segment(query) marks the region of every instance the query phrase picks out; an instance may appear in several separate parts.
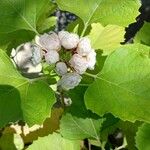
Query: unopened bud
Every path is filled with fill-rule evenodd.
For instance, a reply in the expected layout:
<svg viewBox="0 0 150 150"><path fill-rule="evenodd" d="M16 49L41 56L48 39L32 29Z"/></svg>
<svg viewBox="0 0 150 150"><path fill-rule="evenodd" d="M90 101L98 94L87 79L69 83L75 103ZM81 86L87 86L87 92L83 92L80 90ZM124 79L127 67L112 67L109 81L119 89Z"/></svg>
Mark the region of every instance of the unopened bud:
<svg viewBox="0 0 150 150"><path fill-rule="evenodd" d="M32 51L32 58L31 59L34 66L35 64L35 66L39 64L41 62L42 58L42 53L41 48L36 45L32 45L31 47Z"/></svg>
<svg viewBox="0 0 150 150"><path fill-rule="evenodd" d="M71 98L69 97L64 97L64 104L67 106L71 106L72 102Z"/></svg>
<svg viewBox="0 0 150 150"><path fill-rule="evenodd" d="M58 52L54 50L52 50L48 51L45 55L45 59L48 64L54 64L59 61L59 56Z"/></svg>
<svg viewBox="0 0 150 150"><path fill-rule="evenodd" d="M65 75L67 72L67 67L65 63L63 62L58 62L56 65L56 73L61 76Z"/></svg>
<svg viewBox="0 0 150 150"><path fill-rule="evenodd" d="M57 86L62 88L62 89L67 91L74 88L74 87L78 86L78 85L80 82L82 78L79 74L75 73L68 73L63 76L62 77L59 81L58 80Z"/></svg>
<svg viewBox="0 0 150 150"><path fill-rule="evenodd" d="M91 45L90 40L86 37L82 38L81 38L77 48L77 53L81 55L82 56L86 56L90 53L91 49Z"/></svg>
<svg viewBox="0 0 150 150"><path fill-rule="evenodd" d="M79 42L79 36L77 34L71 33L65 31L61 31L59 34L60 42L61 40L61 45L66 49L72 49L76 48Z"/></svg>
<svg viewBox="0 0 150 150"><path fill-rule="evenodd" d="M87 57L88 67L90 70L94 70L94 67L96 63L96 52L92 49L93 50L89 53Z"/></svg>
<svg viewBox="0 0 150 150"><path fill-rule="evenodd" d="M12 54L13 60L19 69L24 73L37 73L41 72L42 68L42 66L40 62L41 62L42 56L41 52L41 48L36 45L34 45L31 43L26 43L21 45L15 50L14 48Z"/></svg>
<svg viewBox="0 0 150 150"><path fill-rule="evenodd" d="M88 66L86 58L85 58L78 54L74 54L69 62L72 67L74 68L77 73L82 74L85 72Z"/></svg>
<svg viewBox="0 0 150 150"><path fill-rule="evenodd" d="M50 50L54 50L58 51L62 48L61 47L60 41L57 34L53 32L54 33L46 34L46 33L40 36L41 37L37 36L36 36L35 40L38 45L39 45L44 49L48 51Z"/></svg>

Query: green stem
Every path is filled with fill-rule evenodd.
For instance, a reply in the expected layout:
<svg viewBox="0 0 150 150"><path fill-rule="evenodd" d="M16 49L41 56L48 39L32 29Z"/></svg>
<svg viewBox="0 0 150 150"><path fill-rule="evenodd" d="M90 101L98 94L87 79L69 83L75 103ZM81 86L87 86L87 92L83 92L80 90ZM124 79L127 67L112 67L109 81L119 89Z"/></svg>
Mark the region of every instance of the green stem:
<svg viewBox="0 0 150 150"><path fill-rule="evenodd" d="M97 75L92 74L85 72L84 75L91 77L95 79L97 78Z"/></svg>
<svg viewBox="0 0 150 150"><path fill-rule="evenodd" d="M85 33L88 26L88 24L85 24L84 28L81 34L81 37L83 37Z"/></svg>
<svg viewBox="0 0 150 150"><path fill-rule="evenodd" d="M55 77L57 75L45 75L32 79L27 79L31 82L35 82L36 81L48 79L50 77Z"/></svg>
<svg viewBox="0 0 150 150"><path fill-rule="evenodd" d="M101 145L101 149L104 150L105 150L105 146L106 142L102 142Z"/></svg>

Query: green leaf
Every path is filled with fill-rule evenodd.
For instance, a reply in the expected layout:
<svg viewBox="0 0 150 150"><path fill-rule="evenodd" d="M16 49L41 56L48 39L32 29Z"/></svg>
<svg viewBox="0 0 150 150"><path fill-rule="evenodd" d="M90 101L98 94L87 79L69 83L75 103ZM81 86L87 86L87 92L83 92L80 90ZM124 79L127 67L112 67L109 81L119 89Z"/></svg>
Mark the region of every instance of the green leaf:
<svg viewBox="0 0 150 150"><path fill-rule="evenodd" d="M14 134L5 134L1 136L0 139L0 149L3 150L22 150L24 148L24 144L22 139L20 135Z"/></svg>
<svg viewBox="0 0 150 150"><path fill-rule="evenodd" d="M42 1L38 0L37 1L31 0L4 0L6 1L1 0L0 3L1 3L0 8L0 18L1 22L0 27L0 33L9 33L17 30L24 29L33 31L36 33L37 33L36 26L36 24L40 16L43 12L43 7L45 8L46 5L48 5L48 1L46 0Z"/></svg>
<svg viewBox="0 0 150 150"><path fill-rule="evenodd" d="M12 48L15 48L19 45L26 42L31 41L34 37L35 36L34 32L25 30L17 30L19 31L15 31L7 34L3 33L5 34L0 34L0 48L1 48L6 51L7 51L8 54L10 54L12 50Z"/></svg>
<svg viewBox="0 0 150 150"><path fill-rule="evenodd" d="M146 123L142 125L139 129L136 136L136 145L138 149L139 150L149 150L150 148L150 141L149 143L150 135L150 124L146 124Z"/></svg>
<svg viewBox="0 0 150 150"><path fill-rule="evenodd" d="M149 100L150 98L150 80L149 76L150 72L150 57L149 59L150 48L146 46L139 44L127 45L119 48L106 59L104 66L102 70L96 77L95 81L89 87L85 94L85 103L88 109L92 110L92 112L96 113L101 116L107 113L112 113L113 115L118 117L125 121L125 120L133 122L137 120L143 121L150 122L150 108L149 110L150 104Z"/></svg>
<svg viewBox="0 0 150 150"><path fill-rule="evenodd" d="M98 141L99 145L101 145L100 140L100 132L101 126L104 120L103 118L100 118L96 115L87 110L85 106L83 98L84 94L86 88L80 87L78 87L71 91L70 90L69 96L71 97L72 101L72 105L68 108L66 112L62 117L62 118L60 122L60 132L65 138L73 140L81 140L86 138L90 138L94 139Z"/></svg>
<svg viewBox="0 0 150 150"><path fill-rule="evenodd" d="M120 43L124 41L124 35L125 33L124 28L116 25L108 25L105 27L104 27L99 23L93 23L92 26L91 33L90 31L89 38L90 38L92 43L92 47L95 49L101 49L103 51L103 55L108 55L114 51L115 49L121 45Z"/></svg>
<svg viewBox="0 0 150 150"><path fill-rule="evenodd" d="M38 30L40 33L45 31L46 30L50 29L52 26L56 25L57 17L50 17L46 19L40 24L39 25Z"/></svg>
<svg viewBox="0 0 150 150"><path fill-rule="evenodd" d="M141 124L141 122L137 122L133 123L126 121L127 122L120 121L118 126L121 128L126 138L127 142L127 149L130 150L137 150L136 146L135 145L135 139L136 133L138 130L138 128Z"/></svg>
<svg viewBox="0 0 150 150"><path fill-rule="evenodd" d="M44 24L49 16L51 14L55 7L56 6L49 1L47 0L21 0L5 0L7 1L0 0L1 5L0 6L0 21L1 19L0 28L0 47L3 48L3 47L9 49L9 50L13 47L17 46L21 43L30 41L37 33L42 31L40 29L39 31L39 26L43 28ZM50 24L49 22L49 29L53 24L53 20Z"/></svg>
<svg viewBox="0 0 150 150"><path fill-rule="evenodd" d="M84 25L81 19L79 18L74 21L68 24L67 29L68 32L72 32L80 35L84 27Z"/></svg>
<svg viewBox="0 0 150 150"><path fill-rule="evenodd" d="M94 138L94 139L99 141L99 137L101 126L101 125L103 122L103 120L101 119L84 118L81 118L71 115L72 114L67 114L63 116L61 120L61 124L60 129L61 134L66 138L74 140L75 139L79 139L77 140L81 139L90 138Z"/></svg>
<svg viewBox="0 0 150 150"><path fill-rule="evenodd" d="M62 138L59 134L55 133L54 132L51 136L51 134L45 137L41 138L40 137L37 141L33 142L33 144L26 149L29 150L53 150L57 149L58 150L80 150L80 142L78 141L73 140L75 141L73 141Z"/></svg>
<svg viewBox="0 0 150 150"><path fill-rule="evenodd" d="M113 1L107 0L56 0L57 3L60 9L71 12L75 14L81 18L86 26L87 26L92 23L96 22L100 22L104 25L111 24L116 24L122 26L126 26L131 23L135 21L135 19L138 15L139 14L138 10L140 6L140 4L139 0L126 0L122 1L114 0Z"/></svg>
<svg viewBox="0 0 150 150"><path fill-rule="evenodd" d="M136 42L148 45L150 46L150 35L149 37L150 33L150 23L145 22L143 27L141 29L137 34L135 38L135 42Z"/></svg>
<svg viewBox="0 0 150 150"><path fill-rule="evenodd" d="M0 51L0 71L1 69L0 76L0 118L1 122L0 123L0 127L2 127L5 125L10 122L14 122L19 120L23 120L28 123L27 124L31 126L35 124L42 124L45 119L50 116L50 109L53 105L55 101L55 98L54 93L50 87L46 83L42 81L35 81L27 79L21 76L14 67L13 65L5 53L1 50Z"/></svg>
<svg viewBox="0 0 150 150"><path fill-rule="evenodd" d="M126 138L127 144L127 149L130 150L137 150L135 146L135 136L139 126L141 125L141 122L137 122L133 123L126 121L118 120L120 119L116 118L110 114L107 114L105 115L106 119L103 124L102 126L101 133L100 132L101 139L102 141L106 141L108 140L108 136L111 134L115 133L118 128L123 134L124 138Z"/></svg>

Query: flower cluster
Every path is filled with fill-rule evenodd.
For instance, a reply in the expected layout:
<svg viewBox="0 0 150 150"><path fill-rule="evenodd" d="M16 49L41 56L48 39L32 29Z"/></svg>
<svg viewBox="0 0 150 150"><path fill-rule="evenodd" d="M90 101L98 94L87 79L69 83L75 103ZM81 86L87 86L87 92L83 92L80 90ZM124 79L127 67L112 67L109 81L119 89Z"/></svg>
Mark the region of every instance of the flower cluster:
<svg viewBox="0 0 150 150"><path fill-rule="evenodd" d="M40 36L36 36L35 40L36 44L40 46L43 51L45 52L44 55L45 61L49 64L55 64L56 68L55 69L56 73L60 76L62 76L60 80L58 82L58 86L65 90L73 89L74 87L78 85L81 80L81 74L84 74L87 69L93 70L96 62L96 54L94 50L92 49L90 41L87 37L80 38L77 34L66 32L68 31L61 31L57 34L53 32L49 34L44 34ZM64 53L70 52L70 56L69 61L68 61L61 59L61 54L62 48Z"/></svg>
<svg viewBox="0 0 150 150"><path fill-rule="evenodd" d="M35 37L35 43L26 43L19 46L16 50L14 48L11 54L13 58L13 60L17 66L17 67L23 71L27 71L29 73L37 73L41 72L42 68L42 64L41 62L42 60L49 64L49 65L54 64L55 64L55 72L61 77L57 84L58 87L61 87L61 89L66 90L72 89L79 84L82 78L81 75L84 74L87 69L93 70L96 62L96 54L94 50L92 49L90 41L87 37L78 38L80 37L76 34L67 32L68 31L61 31L57 34L53 32L48 33L38 36Z"/></svg>

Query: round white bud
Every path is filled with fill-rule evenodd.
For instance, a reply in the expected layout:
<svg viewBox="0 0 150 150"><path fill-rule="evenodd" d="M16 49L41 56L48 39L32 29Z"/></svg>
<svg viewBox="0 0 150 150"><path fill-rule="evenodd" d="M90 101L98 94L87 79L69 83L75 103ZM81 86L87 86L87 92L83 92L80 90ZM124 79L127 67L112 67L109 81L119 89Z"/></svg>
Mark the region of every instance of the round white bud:
<svg viewBox="0 0 150 150"><path fill-rule="evenodd" d="M29 63L25 65L24 68L25 69L27 70L26 73L37 73L41 72L42 68L42 64L41 63L35 66L33 64Z"/></svg>
<svg viewBox="0 0 150 150"><path fill-rule="evenodd" d="M50 50L54 50L59 51L61 48L61 46L59 38L57 34L53 32L53 33L48 34L46 33L40 36L41 37L37 36L35 38L35 42L44 49L48 51Z"/></svg>
<svg viewBox="0 0 150 150"><path fill-rule="evenodd" d="M48 51L45 55L45 59L48 64L54 64L59 61L59 56L58 52L54 50L52 50Z"/></svg>
<svg viewBox="0 0 150 150"><path fill-rule="evenodd" d="M67 69L68 71L66 64L63 62L58 62L56 65L56 73L61 76L62 76L67 73Z"/></svg>
<svg viewBox="0 0 150 150"><path fill-rule="evenodd" d="M15 51L13 48L12 57L14 57L13 60L19 69L24 73L37 73L41 72L42 68L42 66L40 62L41 62L42 56L41 52L41 48L36 45L32 45L31 43L27 43L20 45Z"/></svg>
<svg viewBox="0 0 150 150"><path fill-rule="evenodd" d="M85 57L82 57L82 56L78 54L74 54L70 60L69 62L72 67L74 68L77 73L82 74L85 72L88 67L87 61Z"/></svg>
<svg viewBox="0 0 150 150"><path fill-rule="evenodd" d="M90 53L88 54L87 59L88 65L88 69L93 70L94 70L94 67L96 63L96 52L92 49Z"/></svg>
<svg viewBox="0 0 150 150"><path fill-rule="evenodd" d="M61 45L66 49L72 49L76 48L79 42L79 36L77 34L71 33L65 31L61 31L59 34L60 42L61 40Z"/></svg>
<svg viewBox="0 0 150 150"><path fill-rule="evenodd" d="M77 53L81 55L82 56L87 56L90 52L92 48L91 49L91 44L89 38L85 37L83 38L81 38L77 48Z"/></svg>
<svg viewBox="0 0 150 150"><path fill-rule="evenodd" d="M71 98L69 97L64 97L64 104L67 106L71 106L72 102Z"/></svg>
<svg viewBox="0 0 150 150"><path fill-rule="evenodd" d="M75 73L68 73L63 76L62 77L62 78L58 81L57 86L60 86L62 89L67 91L74 88L74 87L78 86L78 85L81 81L82 78L79 74Z"/></svg>
<svg viewBox="0 0 150 150"><path fill-rule="evenodd" d="M34 66L35 64L35 66L39 64L41 62L42 58L42 52L41 48L36 45L33 45L31 46L32 50L32 58L31 59Z"/></svg>
<svg viewBox="0 0 150 150"><path fill-rule="evenodd" d="M16 64L19 68L23 69L25 65L29 63L32 57L31 43L27 43L23 44L17 47L15 56L13 57L15 58L13 58Z"/></svg>
<svg viewBox="0 0 150 150"><path fill-rule="evenodd" d="M70 32L64 31L60 31L58 34L58 36L60 40L61 41L63 37L67 36L69 33Z"/></svg>

